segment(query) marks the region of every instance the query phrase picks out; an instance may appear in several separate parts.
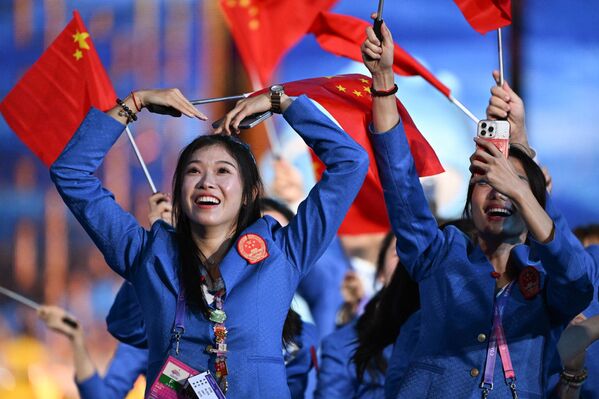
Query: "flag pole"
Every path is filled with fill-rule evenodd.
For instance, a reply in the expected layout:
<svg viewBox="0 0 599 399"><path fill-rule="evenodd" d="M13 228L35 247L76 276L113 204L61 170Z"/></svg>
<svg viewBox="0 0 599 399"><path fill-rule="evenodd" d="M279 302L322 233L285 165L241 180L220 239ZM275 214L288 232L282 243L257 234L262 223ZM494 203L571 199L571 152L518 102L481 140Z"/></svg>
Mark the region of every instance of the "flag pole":
<svg viewBox="0 0 599 399"><path fill-rule="evenodd" d="M455 98L450 94L447 98L455 105L468 117L477 124L478 124L479 120L475 115L458 100Z"/></svg>
<svg viewBox="0 0 599 399"><path fill-rule="evenodd" d="M271 150L274 158L279 158L281 155L281 146L277 137L274 123L270 117L264 121L268 140L271 146ZM260 79L256 76L258 75L253 71L248 73L250 74L250 79L253 91L257 91L261 89Z"/></svg>
<svg viewBox="0 0 599 399"><path fill-rule="evenodd" d="M131 132L128 125L126 126L126 130L128 138L132 146L136 156L141 166L147 180L150 186L152 193L155 194L157 193L157 190L147 168L147 167L138 148Z"/></svg>
<svg viewBox="0 0 599 399"><path fill-rule="evenodd" d="M203 99L191 100L190 103L194 105L199 105L217 102L226 101L235 101L243 99L248 97L251 93L243 93L243 94L231 96L221 97Z"/></svg>
<svg viewBox="0 0 599 399"><path fill-rule="evenodd" d="M502 34L502 29L498 27L497 32L498 53L499 59L499 71L500 75L499 82L499 86L503 86L504 80L504 72L503 55Z"/></svg>
<svg viewBox="0 0 599 399"><path fill-rule="evenodd" d="M0 294L6 295L7 296L18 302L35 310L38 310L41 306L41 305L15 292L1 286L0 287Z"/></svg>

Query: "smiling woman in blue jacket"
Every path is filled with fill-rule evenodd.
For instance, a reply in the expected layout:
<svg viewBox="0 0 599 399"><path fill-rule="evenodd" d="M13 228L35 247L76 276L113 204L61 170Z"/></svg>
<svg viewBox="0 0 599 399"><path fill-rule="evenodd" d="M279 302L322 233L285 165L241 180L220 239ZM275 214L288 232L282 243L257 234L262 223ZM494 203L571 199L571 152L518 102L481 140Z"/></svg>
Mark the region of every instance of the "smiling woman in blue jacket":
<svg viewBox="0 0 599 399"><path fill-rule="evenodd" d="M427 204L414 166L414 162L398 113L394 94L393 55L393 40L388 29L383 25L383 43L378 40L370 27L362 49L366 65L373 77L373 132L371 136L389 215L397 241L398 254L409 273L419 284L421 303L420 335L410 362L399 385L398 398L452 397L465 398L545 398L544 386L547 364L556 347L550 347L552 331L563 329L567 322L587 306L592 296L593 288L581 258L583 249L566 238L572 233L557 226L543 209L546 191L542 170L522 151L515 148L507 159L491 143L476 141L479 147L471 158L472 178L469 191L467 212L474 224L476 237L472 240L452 225L440 230Z"/></svg>
<svg viewBox="0 0 599 399"><path fill-rule="evenodd" d="M51 176L65 202L104 255L109 266L134 285L139 300L147 333L149 354L147 395L158 398L164 390L173 390L184 383L185 376L210 371L228 398L289 398L281 344L282 328L294 292L300 280L329 245L359 189L368 169L368 158L364 150L325 116L304 95L293 100L277 89L271 96L264 94L243 100L227 115L218 135L199 137L182 151L173 180L173 213L176 229L159 220L148 232L140 226L133 216L123 211L93 174L128 122L136 118L135 111L152 104L175 108L187 116L205 119L176 89L136 91L106 114L91 110L60 156L51 167ZM260 217L258 202L262 186L254 159L246 144L230 136L245 116L271 109L281 113L327 166L327 171L308 196L289 225L282 227L271 217Z"/></svg>

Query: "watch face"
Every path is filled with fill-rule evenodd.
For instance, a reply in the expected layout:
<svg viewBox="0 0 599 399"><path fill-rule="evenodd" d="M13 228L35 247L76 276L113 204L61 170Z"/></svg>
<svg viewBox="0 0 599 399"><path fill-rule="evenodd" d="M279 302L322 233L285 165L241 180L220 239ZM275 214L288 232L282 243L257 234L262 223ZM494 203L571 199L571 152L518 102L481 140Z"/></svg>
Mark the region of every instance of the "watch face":
<svg viewBox="0 0 599 399"><path fill-rule="evenodd" d="M283 90L283 86L277 84L270 87L270 92L276 93L277 92L282 92Z"/></svg>

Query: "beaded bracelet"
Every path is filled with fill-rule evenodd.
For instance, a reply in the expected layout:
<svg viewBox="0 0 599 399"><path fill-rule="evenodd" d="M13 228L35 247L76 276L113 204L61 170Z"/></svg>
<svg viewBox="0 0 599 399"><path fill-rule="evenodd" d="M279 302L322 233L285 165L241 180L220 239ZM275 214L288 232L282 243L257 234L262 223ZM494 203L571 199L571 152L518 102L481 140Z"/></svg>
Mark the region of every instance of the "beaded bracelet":
<svg viewBox="0 0 599 399"><path fill-rule="evenodd" d="M580 387L588 377L588 372L586 368L583 368L579 374L574 374L565 370L561 371L560 377L562 381L572 387Z"/></svg>
<svg viewBox="0 0 599 399"><path fill-rule="evenodd" d="M395 83L392 89L384 91L379 91L375 90L373 86L371 86L370 91L371 95L374 97L383 97L393 95L398 91L398 87Z"/></svg>
<svg viewBox="0 0 599 399"><path fill-rule="evenodd" d="M129 123L132 121L137 121L137 117L127 105L119 98L116 98L116 103L122 108L118 113L119 116L128 118L127 119L127 123Z"/></svg>

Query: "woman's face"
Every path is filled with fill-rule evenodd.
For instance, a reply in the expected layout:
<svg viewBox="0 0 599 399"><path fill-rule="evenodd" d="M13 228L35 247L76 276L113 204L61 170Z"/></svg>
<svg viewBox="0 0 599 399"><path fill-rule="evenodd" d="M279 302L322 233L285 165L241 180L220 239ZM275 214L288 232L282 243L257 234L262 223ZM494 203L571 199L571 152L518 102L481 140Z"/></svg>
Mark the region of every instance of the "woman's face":
<svg viewBox="0 0 599 399"><path fill-rule="evenodd" d="M471 205L471 209L472 219L477 232L481 238L504 239L519 238L526 230L526 226L518 211L510 199L498 192L485 182L483 181L475 184L472 192ZM516 158L510 157L509 159L517 174L522 179L528 181L523 167L520 161Z"/></svg>
<svg viewBox="0 0 599 399"><path fill-rule="evenodd" d="M207 229L221 228L227 233L235 228L242 203L243 189L241 172L235 159L220 145L213 145L195 150L184 169L184 173L181 196L182 202L182 210L190 220L193 229L198 228Z"/></svg>

